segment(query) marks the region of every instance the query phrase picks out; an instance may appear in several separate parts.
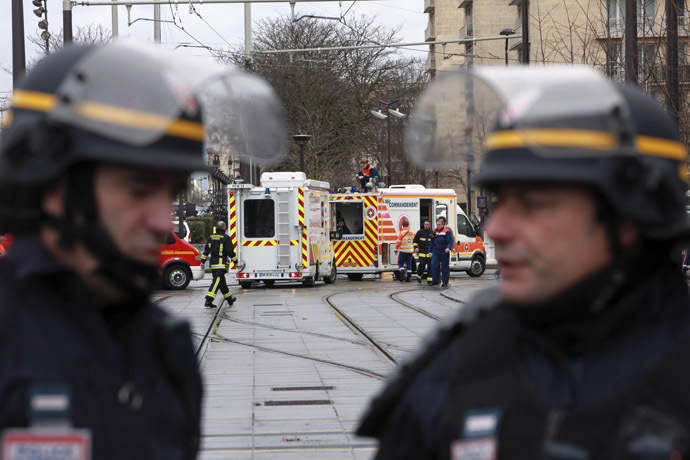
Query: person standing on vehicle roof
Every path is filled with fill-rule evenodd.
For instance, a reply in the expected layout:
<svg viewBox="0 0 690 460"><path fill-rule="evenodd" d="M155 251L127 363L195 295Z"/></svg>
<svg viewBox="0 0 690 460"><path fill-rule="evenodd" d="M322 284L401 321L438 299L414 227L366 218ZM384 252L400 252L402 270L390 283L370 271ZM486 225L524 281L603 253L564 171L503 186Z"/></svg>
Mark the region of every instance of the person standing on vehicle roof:
<svg viewBox="0 0 690 460"><path fill-rule="evenodd" d="M446 225L446 221L444 217L439 217L436 222L436 227L433 232L433 237L431 243L431 251L432 255L431 260L432 285L439 285L439 278L442 282L442 287L447 288L449 284L449 276L450 270L449 268L450 254L455 244L454 236L452 230Z"/></svg>
<svg viewBox="0 0 690 460"><path fill-rule="evenodd" d="M433 281L430 263L432 254L431 253L431 242L433 238L433 233L431 230L431 225L429 219L424 219L423 228L418 231L415 235L413 243L414 245L414 253L418 255L419 261L417 269L417 283L421 283L426 272L426 278L429 285L432 285Z"/></svg>
<svg viewBox="0 0 690 460"><path fill-rule="evenodd" d="M412 273L412 261L414 250L414 232L410 229L408 219L403 218L401 223L403 227L397 237L395 249L395 253L399 254L398 261L400 281L410 282Z"/></svg>
<svg viewBox="0 0 690 460"><path fill-rule="evenodd" d="M362 191L366 192L367 188L366 186L370 181L370 179L373 179L375 184L378 184L381 180L380 174L376 168L365 160L362 160L360 163L361 170L356 174L357 179L359 179Z"/></svg>
<svg viewBox="0 0 690 460"><path fill-rule="evenodd" d="M592 69L570 67L513 69L496 72L486 68L453 77L451 88L436 86L429 96L464 104L471 92L484 117L496 106L496 120L482 119L478 126L496 126L486 140L486 151L479 171L474 175L477 185L494 192L499 200L485 230L496 244L496 256L501 269L501 283L466 302L456 319L447 322L375 400L357 433L381 439L377 459L629 459L688 458L690 454L690 299L686 282L677 266L678 247L690 237L690 226L684 207L686 146L680 139L673 120L656 101L636 87L616 84ZM471 139L470 127L457 126L459 136ZM475 153L471 150L454 144L454 152ZM430 103L422 97L417 107Z"/></svg>
<svg viewBox="0 0 690 460"><path fill-rule="evenodd" d="M188 323L148 300L158 278L159 245L172 230L171 212L174 199L186 186L190 172L209 169L204 161L208 127L228 130L227 137L259 151L271 151L223 119L250 115L236 95L267 88L266 82L214 62L165 51L149 45L121 43L66 47L40 60L16 88L11 103L11 122L3 130L0 146L0 233L11 232L15 237L12 248L0 261L0 433L3 438L3 454L20 451L33 458L37 452L67 453L63 457L105 460L139 459L158 460L194 460L199 452L202 384ZM212 107L205 106L203 95L216 82ZM274 137L263 125L258 140ZM253 108L267 105L252 98ZM256 118L271 120L266 112ZM275 135L285 138L285 129Z"/></svg>
<svg viewBox="0 0 690 460"><path fill-rule="evenodd" d="M226 229L226 223L220 220L216 225L214 232L208 239L205 245L201 260L203 270L206 260L210 257L210 267L212 271L213 278L205 299L205 307L210 308L215 308L213 302L216 296L216 292L220 289L229 305L233 305L236 298L232 296L225 280L225 276L228 271L228 258L237 264L237 261L234 246L230 237L225 233Z"/></svg>

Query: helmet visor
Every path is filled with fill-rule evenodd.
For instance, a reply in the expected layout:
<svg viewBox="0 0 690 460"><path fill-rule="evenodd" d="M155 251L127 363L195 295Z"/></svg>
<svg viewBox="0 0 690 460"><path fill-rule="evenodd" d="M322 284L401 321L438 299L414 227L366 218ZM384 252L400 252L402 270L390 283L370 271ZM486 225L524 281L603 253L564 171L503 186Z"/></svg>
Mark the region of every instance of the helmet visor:
<svg viewBox="0 0 690 460"><path fill-rule="evenodd" d="M55 105L49 115L56 120L120 142L135 146L146 146L165 136L203 142L208 147L240 159L252 158L258 165L267 166L278 162L285 153L287 134L282 106L272 87L262 79L214 61L163 50L149 45L129 42L118 42L112 45L96 48L76 64L58 88Z"/></svg>
<svg viewBox="0 0 690 460"><path fill-rule="evenodd" d="M525 149L540 157L571 157L596 156L624 149L635 138L628 107L614 85L594 70L582 67L562 66L536 68L516 66L512 67L487 67L445 76L433 82L421 97L412 118L408 134L408 152L415 163L436 169L447 168L473 168L479 165L478 160L486 150Z"/></svg>

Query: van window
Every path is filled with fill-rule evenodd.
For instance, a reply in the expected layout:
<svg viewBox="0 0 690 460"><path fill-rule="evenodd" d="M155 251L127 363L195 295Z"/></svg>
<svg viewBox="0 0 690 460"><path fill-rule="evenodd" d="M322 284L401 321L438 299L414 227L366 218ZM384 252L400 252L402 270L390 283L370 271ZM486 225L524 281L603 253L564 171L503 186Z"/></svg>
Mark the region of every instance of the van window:
<svg viewBox="0 0 690 460"><path fill-rule="evenodd" d="M448 223L448 208L446 204L437 204L436 207L436 219L434 220L438 220L442 216L445 220L447 225Z"/></svg>
<svg viewBox="0 0 690 460"><path fill-rule="evenodd" d="M458 214L457 217L457 235L464 235L472 238L476 236L476 233L472 225L464 215Z"/></svg>
<svg viewBox="0 0 690 460"><path fill-rule="evenodd" d="M161 243L164 244L169 245L177 243L172 233L167 233L165 237L164 236L164 241Z"/></svg>
<svg viewBox="0 0 690 460"><path fill-rule="evenodd" d="M363 220L364 216L363 211L363 203L360 199L356 201L339 201L335 203L336 221L336 229L342 229L344 235L363 235Z"/></svg>
<svg viewBox="0 0 690 460"><path fill-rule="evenodd" d="M244 203L244 236L247 238L267 238L274 237L275 233L275 202L270 199L258 199L254 200L246 200Z"/></svg>

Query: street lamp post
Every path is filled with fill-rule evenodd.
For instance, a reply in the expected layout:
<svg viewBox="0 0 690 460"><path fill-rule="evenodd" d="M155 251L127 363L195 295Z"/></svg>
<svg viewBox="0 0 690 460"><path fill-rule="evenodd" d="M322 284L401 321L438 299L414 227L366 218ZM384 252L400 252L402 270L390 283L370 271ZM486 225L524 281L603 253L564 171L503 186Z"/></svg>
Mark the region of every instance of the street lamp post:
<svg viewBox="0 0 690 460"><path fill-rule="evenodd" d="M292 135L292 139L300 146L300 171L305 173L304 154L304 147L307 142L311 139L312 135L302 134Z"/></svg>
<svg viewBox="0 0 690 460"><path fill-rule="evenodd" d="M515 34L515 30L510 28L505 28L499 32L499 34L505 36L505 65L508 66L508 48L509 36Z"/></svg>
<svg viewBox="0 0 690 460"><path fill-rule="evenodd" d="M387 184L390 188L392 184L391 163L391 120L390 115L394 116L397 118L404 118L406 115L396 110L390 109L390 106L398 101L400 99L396 99L390 102L387 102L379 100L379 103L385 105L389 115L382 114L381 110L377 111L371 110L371 114L380 120L387 119L387 172L388 170L387 179Z"/></svg>

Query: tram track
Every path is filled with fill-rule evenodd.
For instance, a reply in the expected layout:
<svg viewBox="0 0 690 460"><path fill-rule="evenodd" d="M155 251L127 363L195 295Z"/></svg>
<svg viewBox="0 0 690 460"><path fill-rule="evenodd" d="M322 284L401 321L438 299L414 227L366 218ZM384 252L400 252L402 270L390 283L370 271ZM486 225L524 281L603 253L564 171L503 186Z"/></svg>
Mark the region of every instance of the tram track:
<svg viewBox="0 0 690 460"><path fill-rule="evenodd" d="M397 365L398 361L388 349L388 347L380 343L355 321L349 317L346 313L333 302L330 298L343 293L333 293L323 298L326 304L335 312L336 316L361 337L376 351L391 363Z"/></svg>

